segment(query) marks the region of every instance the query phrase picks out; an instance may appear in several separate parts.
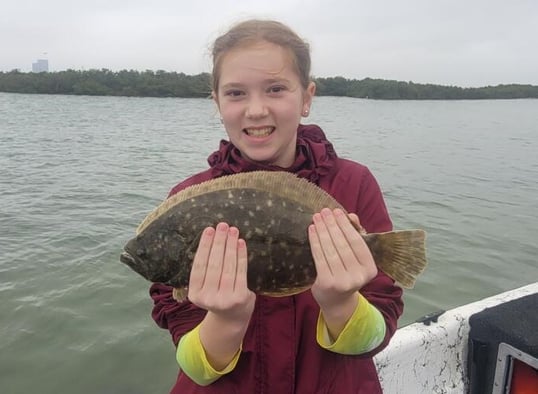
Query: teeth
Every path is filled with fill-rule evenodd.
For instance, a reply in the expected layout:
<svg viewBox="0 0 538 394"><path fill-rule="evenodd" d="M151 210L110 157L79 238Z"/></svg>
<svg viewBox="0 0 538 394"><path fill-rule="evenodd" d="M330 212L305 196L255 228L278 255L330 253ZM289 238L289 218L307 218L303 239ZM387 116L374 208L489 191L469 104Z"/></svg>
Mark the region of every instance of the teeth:
<svg viewBox="0 0 538 394"><path fill-rule="evenodd" d="M246 133L250 136L259 137L264 137L269 135L273 131L273 127L266 127L266 128L246 129L245 128Z"/></svg>

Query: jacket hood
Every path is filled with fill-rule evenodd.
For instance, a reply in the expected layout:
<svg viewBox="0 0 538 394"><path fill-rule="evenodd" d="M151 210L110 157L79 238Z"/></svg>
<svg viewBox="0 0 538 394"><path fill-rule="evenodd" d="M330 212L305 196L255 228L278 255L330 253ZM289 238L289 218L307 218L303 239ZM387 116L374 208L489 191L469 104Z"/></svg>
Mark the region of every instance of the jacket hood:
<svg viewBox="0 0 538 394"><path fill-rule="evenodd" d="M277 166L251 162L243 158L239 150L230 142L226 140L221 140L219 149L211 154L208 158L208 162L211 168L212 176L214 177L241 172L246 172L258 170L281 171L286 171L295 173L299 177L308 179L316 184L319 178L329 173L331 169L335 164L337 156L332 145L327 139L321 128L315 125L299 125L297 133L296 159L290 168L284 168Z"/></svg>

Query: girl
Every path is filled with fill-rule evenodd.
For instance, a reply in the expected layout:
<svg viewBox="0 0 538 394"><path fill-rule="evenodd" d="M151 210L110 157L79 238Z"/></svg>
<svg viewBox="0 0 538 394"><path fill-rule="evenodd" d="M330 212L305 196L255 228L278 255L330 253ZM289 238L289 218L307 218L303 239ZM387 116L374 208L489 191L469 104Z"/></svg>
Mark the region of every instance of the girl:
<svg viewBox="0 0 538 394"><path fill-rule="evenodd" d="M388 276L378 270L367 247L342 211L325 209L314 215L308 234L318 277L310 290L293 296L274 298L256 295L247 288L246 279L248 245L242 240L238 229L223 222L203 232L194 260L189 284L188 301L178 302L173 298L173 289L162 284L153 284L149 292L154 301L153 317L159 326L169 330L176 345L180 373L171 393L338 393L382 393L372 357L387 345L397 326L397 320L403 311L402 291ZM208 158L210 168L185 180L172 189L170 196L187 187L222 175L255 170L282 170L292 172L315 183L337 199L368 232L390 231L392 226L380 189L374 177L365 166L339 157L319 127L300 125L301 118L308 116L316 86L310 79L310 47L285 25L275 21L250 20L238 24L215 41L213 49L213 97L230 141L221 141L219 149Z"/></svg>

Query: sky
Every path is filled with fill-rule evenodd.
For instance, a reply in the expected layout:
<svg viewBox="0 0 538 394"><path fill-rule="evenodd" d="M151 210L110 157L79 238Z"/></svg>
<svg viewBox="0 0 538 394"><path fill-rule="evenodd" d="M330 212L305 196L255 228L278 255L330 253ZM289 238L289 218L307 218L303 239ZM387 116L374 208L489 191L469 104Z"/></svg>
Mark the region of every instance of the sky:
<svg viewBox="0 0 538 394"><path fill-rule="evenodd" d="M340 76L351 79L376 78L467 87L475 87L513 83L538 85L538 0L532 0L304 0L263 0L257 1L235 0L129 0L19 0L2 2L0 17L0 71L31 71L32 63L41 58L49 60L49 71L101 69L118 70L159 70L183 72L190 75L211 71L210 49L213 40L236 22L250 18L277 19L287 24L312 46L312 74L316 77Z"/></svg>

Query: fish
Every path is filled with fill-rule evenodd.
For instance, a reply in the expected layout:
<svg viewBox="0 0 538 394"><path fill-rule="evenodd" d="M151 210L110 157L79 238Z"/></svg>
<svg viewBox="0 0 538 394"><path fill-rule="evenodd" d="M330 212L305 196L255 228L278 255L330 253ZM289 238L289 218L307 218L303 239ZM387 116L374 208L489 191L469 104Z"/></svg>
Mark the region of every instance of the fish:
<svg viewBox="0 0 538 394"><path fill-rule="evenodd" d="M258 294L276 297L292 295L308 290L316 280L316 271L310 247L307 230L312 221L313 214L325 208L346 210L332 196L310 181L285 171L253 171L223 176L188 187L165 200L145 217L135 231L135 236L126 242L119 260L150 282L164 283L175 288L174 296L181 300L186 298L191 267L203 230L207 227L215 227L220 221L239 228L240 236L246 241L248 254L247 281L248 288ZM420 229L394 231L382 233L366 233L356 222L350 221L365 241L378 268L392 278L404 288L413 288L417 277L423 272L427 264L425 248L425 231Z"/></svg>

